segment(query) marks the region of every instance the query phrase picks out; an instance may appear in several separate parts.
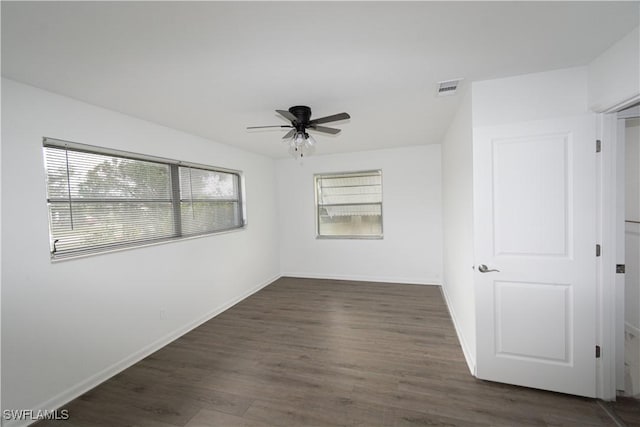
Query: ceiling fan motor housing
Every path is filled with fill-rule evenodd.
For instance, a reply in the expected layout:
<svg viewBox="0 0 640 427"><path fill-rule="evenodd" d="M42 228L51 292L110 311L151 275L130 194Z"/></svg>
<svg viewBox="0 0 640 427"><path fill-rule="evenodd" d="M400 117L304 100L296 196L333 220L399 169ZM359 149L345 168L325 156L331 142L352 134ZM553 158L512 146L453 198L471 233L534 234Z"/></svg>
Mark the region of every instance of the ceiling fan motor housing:
<svg viewBox="0 0 640 427"><path fill-rule="evenodd" d="M293 123L298 131L304 132L304 131L310 120L311 115L311 111L310 107L306 106L294 106L290 107L288 111L295 116L297 120L296 123Z"/></svg>

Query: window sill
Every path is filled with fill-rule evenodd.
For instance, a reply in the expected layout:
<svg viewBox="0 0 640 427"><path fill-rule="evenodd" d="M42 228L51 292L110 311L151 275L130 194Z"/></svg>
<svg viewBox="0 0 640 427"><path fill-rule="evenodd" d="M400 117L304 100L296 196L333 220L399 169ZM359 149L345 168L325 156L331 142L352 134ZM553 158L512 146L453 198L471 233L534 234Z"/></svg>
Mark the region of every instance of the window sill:
<svg viewBox="0 0 640 427"><path fill-rule="evenodd" d="M316 240L383 240L383 235L377 236L368 236L348 235L330 236L320 235L316 235Z"/></svg>
<svg viewBox="0 0 640 427"><path fill-rule="evenodd" d="M152 242L136 244L126 245L103 250L58 256L50 255L50 259L51 263L56 263L103 255L113 253L139 249L141 248L150 247L198 239L244 231L248 228L248 224L245 224L244 226L227 230L191 236L169 238Z"/></svg>

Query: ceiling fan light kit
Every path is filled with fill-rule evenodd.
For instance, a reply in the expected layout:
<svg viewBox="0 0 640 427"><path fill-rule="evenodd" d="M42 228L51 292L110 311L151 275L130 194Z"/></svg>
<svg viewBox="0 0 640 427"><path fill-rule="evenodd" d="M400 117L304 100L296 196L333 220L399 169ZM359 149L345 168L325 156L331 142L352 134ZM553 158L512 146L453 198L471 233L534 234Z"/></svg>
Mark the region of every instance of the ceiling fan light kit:
<svg viewBox="0 0 640 427"><path fill-rule="evenodd" d="M295 159L302 158L305 156L309 156L315 152L315 141L312 136L307 133L299 132L295 132L294 136L288 140L289 150L289 154Z"/></svg>
<svg viewBox="0 0 640 427"><path fill-rule="evenodd" d="M291 130L284 135L283 139L288 140L289 152L294 158L299 159L312 154L315 150L316 140L308 134L307 130L317 131L322 133L335 134L339 133L341 129L332 128L318 125L325 123L341 120L349 119L350 115L344 112L316 119L311 120L311 109L307 106L294 106L286 110L276 110L276 112L286 119L290 121L290 125L259 126L247 127L247 129L272 128L276 127L281 128L290 128Z"/></svg>

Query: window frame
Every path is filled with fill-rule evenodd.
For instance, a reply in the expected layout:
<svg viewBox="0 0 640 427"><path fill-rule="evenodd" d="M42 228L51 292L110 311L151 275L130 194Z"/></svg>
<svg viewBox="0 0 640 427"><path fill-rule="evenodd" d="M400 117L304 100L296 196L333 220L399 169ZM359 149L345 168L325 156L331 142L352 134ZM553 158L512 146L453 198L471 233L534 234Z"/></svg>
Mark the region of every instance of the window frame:
<svg viewBox="0 0 640 427"><path fill-rule="evenodd" d="M45 202L47 206L47 215L49 247L50 258L52 262L67 260L161 244L205 237L220 234L241 231L247 228L248 224L246 204L245 176L243 171L191 162L177 160L156 156L74 142L48 137L42 137L42 149L45 180ZM173 213L174 232L173 236L139 240L134 242L118 243L76 250L60 254L56 253L49 206L51 202L47 183L49 178L48 174L45 150L47 147L79 152L109 156L137 161L142 161L162 164L168 166L171 192L171 205ZM175 179L179 174L179 167L191 168L236 175L238 182L238 211L240 215L240 226L194 234L183 234L180 216L176 216L176 211L180 211L181 202L180 191L180 181Z"/></svg>
<svg viewBox="0 0 640 427"><path fill-rule="evenodd" d="M366 170L342 172L336 172L316 173L313 177L315 209L315 238L321 240L337 240L341 239L346 240L384 240L384 199L383 178L382 169L372 169ZM381 201L374 203L366 203L371 205L380 204L380 234L374 235L355 235L351 234L347 235L324 235L320 233L320 209L322 205L319 202L318 191L319 180L323 178L348 177L363 175L373 175L376 174L380 176L380 183Z"/></svg>

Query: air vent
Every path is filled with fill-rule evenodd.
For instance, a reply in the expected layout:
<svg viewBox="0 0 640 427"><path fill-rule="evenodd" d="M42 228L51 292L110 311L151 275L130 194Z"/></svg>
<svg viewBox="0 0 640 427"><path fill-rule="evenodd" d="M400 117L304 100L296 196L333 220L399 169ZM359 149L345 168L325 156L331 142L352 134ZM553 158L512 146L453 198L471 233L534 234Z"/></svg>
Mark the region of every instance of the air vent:
<svg viewBox="0 0 640 427"><path fill-rule="evenodd" d="M462 79L453 79L455 80L450 80L438 82L437 93L438 96L450 96L455 94Z"/></svg>

